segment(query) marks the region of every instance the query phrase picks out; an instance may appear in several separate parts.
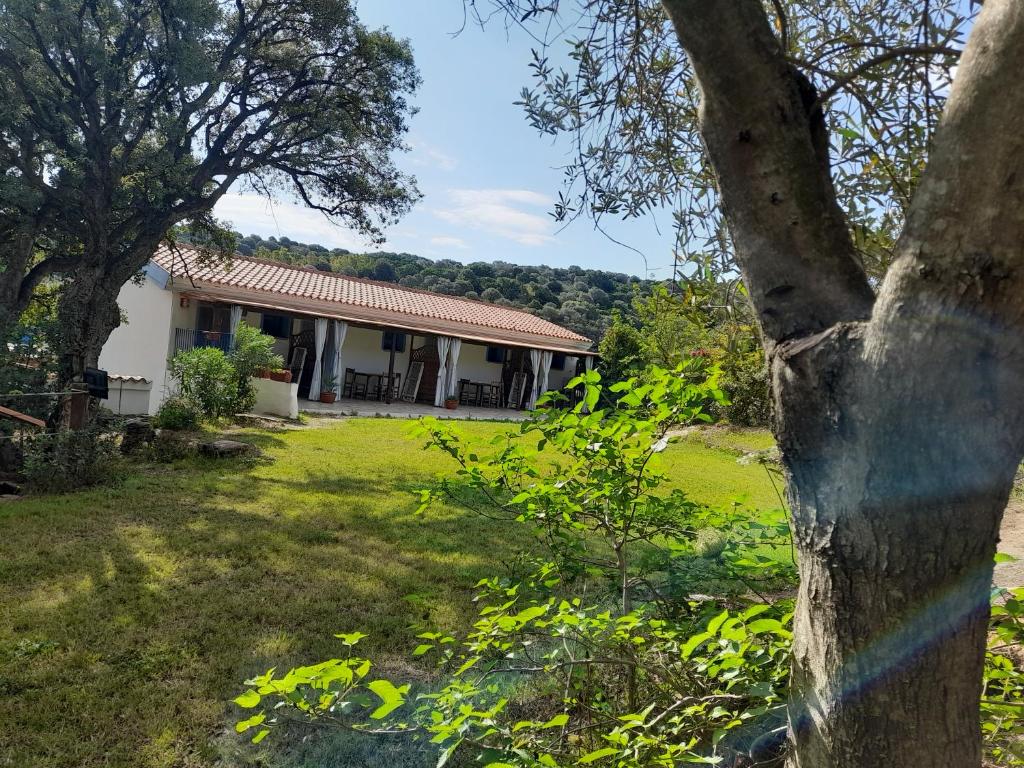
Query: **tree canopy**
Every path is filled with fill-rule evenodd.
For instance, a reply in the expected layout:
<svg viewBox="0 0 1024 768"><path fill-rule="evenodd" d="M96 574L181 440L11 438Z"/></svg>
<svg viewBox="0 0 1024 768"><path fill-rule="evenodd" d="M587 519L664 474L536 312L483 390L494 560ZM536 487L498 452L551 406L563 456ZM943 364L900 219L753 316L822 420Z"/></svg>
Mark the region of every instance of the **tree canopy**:
<svg viewBox="0 0 1024 768"><path fill-rule="evenodd" d="M41 280L59 274L66 288L61 305L68 347L77 358L93 358L118 320L113 298L175 224L186 221L193 234L226 251L233 245L209 214L214 204L231 186L244 182L262 193L290 196L373 237L408 209L418 196L414 181L393 165L412 110L407 99L419 83L409 46L386 32L366 29L348 0L308 3L292 0L218 1L142 0L53 0L43 3L14 0L0 6L0 161L3 165L0 295L5 321L17 316Z"/></svg>
<svg viewBox="0 0 1024 768"><path fill-rule="evenodd" d="M633 298L637 292L647 293L656 282L625 274L574 266L559 268L541 265L518 265L500 261L463 263L449 259L433 260L407 253L353 253L341 248L329 249L319 245L300 243L285 237L264 239L256 235L238 235L238 252L293 264L316 266L339 273L526 309L546 319L569 328L597 342L608 328L613 311L633 315Z"/></svg>

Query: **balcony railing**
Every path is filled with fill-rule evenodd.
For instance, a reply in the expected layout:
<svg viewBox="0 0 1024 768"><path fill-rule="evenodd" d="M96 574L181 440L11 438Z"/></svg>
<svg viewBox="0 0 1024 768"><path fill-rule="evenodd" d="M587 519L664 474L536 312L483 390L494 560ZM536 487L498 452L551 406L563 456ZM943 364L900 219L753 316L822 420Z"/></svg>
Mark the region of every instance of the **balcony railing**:
<svg viewBox="0 0 1024 768"><path fill-rule="evenodd" d="M175 328L174 353L186 351L198 348L214 347L226 352L231 351L233 335L228 333L181 328Z"/></svg>

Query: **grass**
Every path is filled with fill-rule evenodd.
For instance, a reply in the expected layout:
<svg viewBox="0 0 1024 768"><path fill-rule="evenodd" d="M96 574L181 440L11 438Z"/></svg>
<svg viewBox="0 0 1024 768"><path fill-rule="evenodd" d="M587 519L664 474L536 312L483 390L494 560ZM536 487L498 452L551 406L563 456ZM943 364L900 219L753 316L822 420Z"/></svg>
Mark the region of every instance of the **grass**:
<svg viewBox="0 0 1024 768"><path fill-rule="evenodd" d="M527 541L524 534L453 508L438 508L425 518L416 517L414 491L450 468L450 460L408 438L409 422L352 418L317 429L243 432L241 438L261 446L267 461L186 462L140 468L112 487L0 504L0 764L52 768L59 766L129 768L300 765L420 765L421 759L397 746L312 739L261 752L243 747L231 729L236 712L229 703L243 679L272 665L286 666L329 657L338 650L332 633L360 629L371 633L364 652L399 674L424 675L407 661L419 623L455 629L472 617L472 584L500 568L500 555ZM695 499L717 504L743 495L752 506L778 505L762 468L737 464L734 451L685 440L665 452L665 471ZM509 425L465 422L460 429L481 441Z"/></svg>

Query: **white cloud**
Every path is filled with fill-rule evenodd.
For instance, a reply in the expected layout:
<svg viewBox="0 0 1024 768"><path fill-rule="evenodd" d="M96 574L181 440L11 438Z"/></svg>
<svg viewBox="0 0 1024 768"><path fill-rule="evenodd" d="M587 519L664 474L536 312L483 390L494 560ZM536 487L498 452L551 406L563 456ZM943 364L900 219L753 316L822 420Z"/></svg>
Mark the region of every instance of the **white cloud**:
<svg viewBox="0 0 1024 768"><path fill-rule="evenodd" d="M255 234L265 237L278 237L285 236L299 242L322 245L326 247L339 247L361 252L369 247L367 241L357 233L334 223L321 213L293 203L270 201L259 195L250 193L236 194L229 193L219 200L214 209L215 216L230 223L234 229L245 234Z"/></svg>
<svg viewBox="0 0 1024 768"><path fill-rule="evenodd" d="M542 209L550 205L550 199L534 191L517 189L453 189L448 192L451 206L433 211L435 215L449 223L484 232L530 246L545 245L554 239L552 235L553 221Z"/></svg>
<svg viewBox="0 0 1024 768"><path fill-rule="evenodd" d="M409 158L413 165L433 167L445 171L453 171L458 165L458 160L454 157L435 146L418 140L409 140L410 149Z"/></svg>
<svg viewBox="0 0 1024 768"><path fill-rule="evenodd" d="M464 250L469 248L468 243L462 238L451 236L435 236L430 238L430 243L439 247L446 248L455 248Z"/></svg>

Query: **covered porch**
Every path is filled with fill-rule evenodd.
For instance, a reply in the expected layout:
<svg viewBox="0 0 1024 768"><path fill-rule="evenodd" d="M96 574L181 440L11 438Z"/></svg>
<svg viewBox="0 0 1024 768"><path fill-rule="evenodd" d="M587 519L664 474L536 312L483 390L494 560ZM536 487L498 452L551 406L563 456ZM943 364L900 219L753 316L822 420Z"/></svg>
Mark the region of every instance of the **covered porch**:
<svg viewBox="0 0 1024 768"><path fill-rule="evenodd" d="M504 339L444 334L404 325L377 324L331 315L298 312L294 309L264 304L220 302L210 295L182 292L177 303L171 353L197 346L231 347L240 322L250 325L275 338L275 351L282 356L298 385L299 410L310 413L338 414L451 415L460 418L514 418L513 414L533 408L539 394L549 389L562 389L569 380L592 364L593 357L580 351L512 343ZM455 400L455 413L444 407L446 401Z"/></svg>

